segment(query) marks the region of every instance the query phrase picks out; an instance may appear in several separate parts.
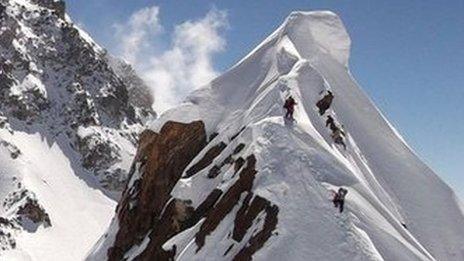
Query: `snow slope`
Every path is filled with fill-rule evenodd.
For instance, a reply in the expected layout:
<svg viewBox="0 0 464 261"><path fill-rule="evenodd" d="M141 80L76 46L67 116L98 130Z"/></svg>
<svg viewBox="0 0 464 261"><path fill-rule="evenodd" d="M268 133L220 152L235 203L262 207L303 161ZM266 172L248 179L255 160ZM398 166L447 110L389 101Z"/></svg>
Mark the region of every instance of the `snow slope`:
<svg viewBox="0 0 464 261"><path fill-rule="evenodd" d="M21 177L21 187L31 189L34 195L50 216L51 226L47 227L33 225L22 232L17 231L15 236L16 248L1 255L0 260L81 260L97 240L99 235L109 223L115 205L114 201L104 195L100 190L89 187L86 182L78 177L71 165L70 160L57 144L49 144L37 134L30 134L17 132L13 135L1 132L0 137L14 142L20 150L26 152L16 160L11 160L9 155L2 155L2 180L0 191L8 191L6 186L18 183L12 182L12 177ZM6 213L6 216L14 215L16 213Z"/></svg>
<svg viewBox="0 0 464 261"><path fill-rule="evenodd" d="M173 199L179 200L196 210L215 189L226 193L239 181L231 165L222 165L218 175L212 179L208 174L214 166L219 166L237 145L246 144L241 157L253 155L257 158L256 174L251 191L255 197L262 197L278 207L278 223L271 236L252 257L257 260L464 260L464 214L453 191L428 167L415 154L356 83L348 69L350 39L339 17L330 12L293 12L278 29L235 66L203 88L192 93L182 105L166 112L150 125L150 129L158 133L167 121L188 123L199 120L204 123L208 135L218 133L190 163L171 192L171 200L166 203L165 209ZM229 237L236 228L236 219L247 194L243 193L238 203L206 237L204 247L198 246L198 234L209 220L209 215L177 232L163 245L163 249L174 253L176 260L233 260L263 226L264 212L255 217L242 242ZM325 90L331 90L336 97L328 113L345 127L347 150L333 144L329 129L324 126L326 118L319 115L315 105ZM103 237L90 255L88 260L101 260L112 246L118 244L116 234L123 225L117 214L107 232L108 237ZM148 230L124 255L129 260L142 256L146 258L153 249L149 244L160 232ZM187 175L186 171L199 162L215 146L221 142L228 145L209 165L193 175ZM330 201L331 191L341 186L348 188L345 213L339 214ZM135 181L144 181L150 174L135 159L132 180L125 193L135 192L133 201L138 199ZM282 105L290 94L298 103L295 114L295 122L284 120ZM120 201L120 211L126 207ZM212 213L218 209L212 205Z"/></svg>

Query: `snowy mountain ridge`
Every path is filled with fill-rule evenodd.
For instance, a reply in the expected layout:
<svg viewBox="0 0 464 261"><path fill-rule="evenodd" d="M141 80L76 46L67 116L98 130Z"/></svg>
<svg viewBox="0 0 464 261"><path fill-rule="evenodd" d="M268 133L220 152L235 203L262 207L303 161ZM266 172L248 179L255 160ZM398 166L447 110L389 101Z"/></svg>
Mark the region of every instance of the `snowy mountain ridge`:
<svg viewBox="0 0 464 261"><path fill-rule="evenodd" d="M355 82L348 69L350 40L341 20L331 12L318 12L295 12L267 39L237 64L203 88L192 93L182 105L164 113L142 133L137 153L131 168L131 178L118 205L116 214L108 230L89 255L88 260L362 260L463 260L464 214L456 197L450 188L417 157ZM330 131L325 124L327 115L331 115L346 133L346 150L333 143ZM348 188L345 211L339 214L331 202L331 191L340 187ZM329 89L335 96L330 109L321 117L315 105ZM294 121L284 120L282 106L290 94L297 102Z"/></svg>

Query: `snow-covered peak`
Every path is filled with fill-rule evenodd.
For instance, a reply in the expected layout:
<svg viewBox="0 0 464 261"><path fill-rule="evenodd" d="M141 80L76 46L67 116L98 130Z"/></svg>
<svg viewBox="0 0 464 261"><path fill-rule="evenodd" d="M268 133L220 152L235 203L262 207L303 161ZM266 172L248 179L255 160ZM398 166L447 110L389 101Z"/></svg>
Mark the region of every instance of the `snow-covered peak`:
<svg viewBox="0 0 464 261"><path fill-rule="evenodd" d="M347 68L350 40L339 18L331 12L295 12L273 33L237 64L206 86L192 93L183 104L162 114L144 133L131 169L132 178L120 202L112 225L90 255L88 260L134 260L286 260L464 260L464 217L453 192L438 176L419 159L353 79ZM340 214L331 200L334 192L341 187L348 189L344 212ZM294 120L284 119L285 111L282 107L290 95L296 100ZM318 105L331 91L333 98L326 111L321 111ZM336 143L337 132L345 146Z"/></svg>
<svg viewBox="0 0 464 261"><path fill-rule="evenodd" d="M340 18L334 13L330 11L294 11L287 17L281 25L260 44L234 66L231 68L233 69L238 66L258 52L275 43L289 40L294 46L296 52L304 58L315 60L328 55L343 65L348 66L351 42L350 38Z"/></svg>
<svg viewBox="0 0 464 261"><path fill-rule="evenodd" d="M349 36L340 18L334 13L330 11L323 11L303 12L299 11L297 12L292 12L285 21L280 34L288 36L302 57L308 59L313 59L321 54L327 54L331 56L340 63L346 66L348 65L351 41Z"/></svg>
<svg viewBox="0 0 464 261"><path fill-rule="evenodd" d="M159 130L164 123L163 119L175 119L180 122L184 122L186 116L189 120L192 115L200 115L199 110L205 109L211 113L205 123L208 131L212 131L210 127L236 109L248 107L256 95L269 88L276 88L275 83L279 82L280 77L289 74L291 70L305 63L318 71L322 62L327 61L339 63L347 71L351 40L341 20L335 13L328 11L312 11L308 12L296 11L291 13L273 33L230 69L203 88L192 93L181 107L166 112L167 117L163 117L148 126L155 131ZM212 98L220 100L220 106L213 109L204 105L199 107L190 105L202 102L214 107L214 103L210 102ZM189 114L184 114L182 110L193 111Z"/></svg>

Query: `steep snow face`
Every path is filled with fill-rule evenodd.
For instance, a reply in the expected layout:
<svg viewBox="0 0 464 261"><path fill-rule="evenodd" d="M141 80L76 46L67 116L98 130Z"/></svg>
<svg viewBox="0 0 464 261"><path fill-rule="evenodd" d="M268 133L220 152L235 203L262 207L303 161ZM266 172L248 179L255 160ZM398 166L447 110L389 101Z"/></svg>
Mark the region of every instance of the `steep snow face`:
<svg viewBox="0 0 464 261"><path fill-rule="evenodd" d="M1 0L0 8L0 163L0 259L23 258L27 260L80 260L94 243L109 221L114 205L124 187L135 150L138 134L146 120L154 115L150 104L153 100L144 84L127 65L112 58L110 63L107 52L95 43L85 32L76 27L66 14L64 1L54 0ZM138 96L143 96L144 100L139 101Z"/></svg>
<svg viewBox="0 0 464 261"><path fill-rule="evenodd" d="M38 134L29 134L22 132L14 132L14 134L8 134L1 132L1 138L13 142L22 153L17 159L13 159L8 155L2 155L1 159L2 165L1 171L2 181L0 188L2 192L9 191L8 195L2 198L4 203L3 207L6 212L0 215L8 218L12 227L3 226L1 230L10 234L14 246L7 251L3 250L0 255L0 260L82 260L108 224L114 209L115 202L106 196L99 190L91 187L77 175L84 175L84 173L76 173L71 161L75 159L66 157L72 151L72 147L59 147L57 143L49 144ZM23 214L19 210L31 199L35 200L48 218L48 222L40 216L35 217L34 210ZM66 140L65 135L59 135L56 140ZM97 180L92 181L97 184Z"/></svg>
<svg viewBox="0 0 464 261"><path fill-rule="evenodd" d="M354 81L347 68L350 40L340 19L332 12L293 12L282 26L235 66L203 88L192 93L182 105L166 112L153 122L141 143L132 167L132 177L110 227L89 256L88 260L100 260L105 256L110 260L129 259L154 260L250 260L408 260L464 260L464 216L456 196L413 152ZM199 121L204 125L204 133L210 139L193 159L174 154L198 146L188 139L178 144L167 135L173 131L185 138ZM327 115L333 116L336 125L345 132L346 150L333 142L326 120ZM338 213L331 202L332 192L340 187L348 188L344 213ZM284 119L282 106L289 95L293 96L297 103L293 121ZM321 116L315 104L330 90L335 96L329 109ZM168 130L177 125L172 122L188 124L179 130ZM161 198L157 192L161 185L164 190ZM182 164L168 165L179 160Z"/></svg>

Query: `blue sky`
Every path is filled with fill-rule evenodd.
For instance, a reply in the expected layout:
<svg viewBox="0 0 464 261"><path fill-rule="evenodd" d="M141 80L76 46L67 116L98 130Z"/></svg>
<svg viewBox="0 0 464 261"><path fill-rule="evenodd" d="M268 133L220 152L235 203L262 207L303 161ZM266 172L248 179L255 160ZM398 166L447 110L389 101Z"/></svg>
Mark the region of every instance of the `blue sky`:
<svg viewBox="0 0 464 261"><path fill-rule="evenodd" d="M157 1L149 0L120 1L116 0L96 0L92 1L68 0L67 5L72 18L86 29L96 41L113 53L124 56L120 42L129 42L122 35L132 32L137 21L129 22L134 13L151 7L156 19L149 20L158 26L143 25L146 33L132 36L144 39L142 43L137 42L142 50L138 58L134 58L135 64L143 60L143 65L135 66L142 70L155 66L158 73L186 70L184 74L169 78L169 82L182 93L189 90L180 78L200 81L224 71L236 62L275 29L292 10L310 10L327 9L336 12L343 20L352 40L350 64L352 74L394 125L424 160L464 198L464 29L464 0L431 1L407 0L373 1L369 0L353 1L332 0L322 1L288 0L284 1L268 0L214 1L198 0L194 1L176 0ZM191 48L199 54L181 61L182 67L168 68L161 64ZM187 46L175 43L188 38L195 32L205 31L209 39L194 39L198 45ZM191 67L199 64L202 69L202 79L191 79ZM151 34L149 30L158 32Z"/></svg>

